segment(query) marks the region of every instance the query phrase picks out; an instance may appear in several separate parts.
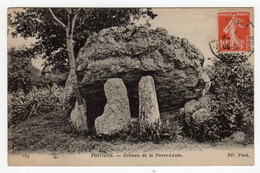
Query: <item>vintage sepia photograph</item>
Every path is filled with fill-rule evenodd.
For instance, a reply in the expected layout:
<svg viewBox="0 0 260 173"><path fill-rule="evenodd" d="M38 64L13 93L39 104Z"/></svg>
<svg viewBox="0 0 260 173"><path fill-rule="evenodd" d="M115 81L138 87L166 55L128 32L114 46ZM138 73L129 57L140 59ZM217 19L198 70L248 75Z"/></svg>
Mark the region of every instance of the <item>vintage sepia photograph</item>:
<svg viewBox="0 0 260 173"><path fill-rule="evenodd" d="M15 166L254 166L254 8L104 8L86 8L82 7L62 8L33 7L17 8L9 7L7 16L8 57L8 166Z"/></svg>

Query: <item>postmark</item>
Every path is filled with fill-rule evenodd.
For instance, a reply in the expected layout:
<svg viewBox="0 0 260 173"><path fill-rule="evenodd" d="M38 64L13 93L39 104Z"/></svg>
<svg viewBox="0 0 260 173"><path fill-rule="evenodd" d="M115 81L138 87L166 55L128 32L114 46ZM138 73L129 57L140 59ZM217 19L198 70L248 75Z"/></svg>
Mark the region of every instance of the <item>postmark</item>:
<svg viewBox="0 0 260 173"><path fill-rule="evenodd" d="M220 52L245 52L250 51L251 47L252 38L251 35L251 27L250 20L251 12L249 11L235 11L233 12L218 12L218 48Z"/></svg>

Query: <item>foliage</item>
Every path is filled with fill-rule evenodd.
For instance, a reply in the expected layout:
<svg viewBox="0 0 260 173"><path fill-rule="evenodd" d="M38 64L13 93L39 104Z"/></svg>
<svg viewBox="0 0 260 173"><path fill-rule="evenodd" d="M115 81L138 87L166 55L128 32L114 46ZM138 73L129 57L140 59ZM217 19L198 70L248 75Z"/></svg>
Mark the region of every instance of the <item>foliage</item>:
<svg viewBox="0 0 260 173"><path fill-rule="evenodd" d="M8 16L8 20L9 26L13 27L15 31L11 33L14 37L21 36L24 38L35 37L37 41L33 44L31 48L27 49L26 53L33 55L41 55L45 59L48 64L52 64L56 70L63 72L68 70L68 57L66 41L66 33L54 20L47 8L25 8L22 10L14 11L14 16L10 13ZM145 19L149 26L149 20L157 16L150 9L130 8L83 8L79 14L74 33L74 47L75 57L76 57L80 49L85 43L86 39L94 32L99 32L100 30L114 26L123 26L128 24L132 24L140 19ZM56 8L52 10L58 18L64 23L67 24L67 10L64 8Z"/></svg>
<svg viewBox="0 0 260 173"><path fill-rule="evenodd" d="M199 142L212 141L214 141L221 138L220 133L221 133L220 128L221 130L221 125L219 120L214 116L213 116L208 119L209 120L202 122L204 123L197 124L193 124L192 130L192 134L190 131L188 135L188 136L192 136L191 137Z"/></svg>
<svg viewBox="0 0 260 173"><path fill-rule="evenodd" d="M160 133L163 139L165 136L167 139L172 141L176 141L181 138L181 137L183 133L183 127L178 120L170 119L166 119L168 120L162 120L161 128L160 129Z"/></svg>
<svg viewBox="0 0 260 173"><path fill-rule="evenodd" d="M16 124L27 119L29 119L34 116L53 111L61 110L63 107L63 100L62 93L63 89L60 87L54 85L52 88L43 88L37 89L36 87L32 88L30 92L26 94L23 90L20 90L16 92L10 93L8 95L8 125Z"/></svg>
<svg viewBox="0 0 260 173"><path fill-rule="evenodd" d="M49 81L42 77L40 71L32 65L32 57L31 57L26 53L27 49L25 48L19 49L11 48L8 52L8 92L17 92L18 90L22 90L26 94L34 87L41 88L45 87L51 84L51 81Z"/></svg>
<svg viewBox="0 0 260 173"><path fill-rule="evenodd" d="M30 91L35 83L34 78L35 80L35 74L37 74L38 70L32 66L31 59L30 57L26 56L24 56L24 50L15 50L15 48L11 48L8 52L8 91L11 92L15 92L19 90L20 89L27 93Z"/></svg>
<svg viewBox="0 0 260 173"><path fill-rule="evenodd" d="M208 69L209 74L212 84L210 91L212 95L213 93L212 99L211 110L214 117L211 121L214 127L210 126L207 132L209 138L215 139L219 139L224 137L229 136L234 132L240 130L246 132L249 136L253 136L254 118L253 112L254 110L254 81L253 70L249 63L247 63L248 58L249 57L241 53L219 53L218 58L214 60L213 66Z"/></svg>

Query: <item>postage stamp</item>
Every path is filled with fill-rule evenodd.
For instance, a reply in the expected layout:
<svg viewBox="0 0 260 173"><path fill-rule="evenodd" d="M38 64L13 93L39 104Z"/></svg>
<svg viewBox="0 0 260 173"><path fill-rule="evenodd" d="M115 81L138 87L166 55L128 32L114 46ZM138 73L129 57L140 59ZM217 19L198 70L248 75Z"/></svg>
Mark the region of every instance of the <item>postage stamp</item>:
<svg viewBox="0 0 260 173"><path fill-rule="evenodd" d="M220 52L249 51L251 48L251 35L250 28L251 30L250 21L250 11L244 11L240 12L218 12L218 36L219 50Z"/></svg>

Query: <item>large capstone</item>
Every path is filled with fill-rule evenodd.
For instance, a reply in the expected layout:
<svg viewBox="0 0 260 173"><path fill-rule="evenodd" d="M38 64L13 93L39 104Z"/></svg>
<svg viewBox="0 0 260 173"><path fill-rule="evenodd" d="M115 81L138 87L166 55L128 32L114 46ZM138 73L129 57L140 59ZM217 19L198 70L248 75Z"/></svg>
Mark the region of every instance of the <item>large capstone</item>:
<svg viewBox="0 0 260 173"><path fill-rule="evenodd" d="M95 125L96 133L100 135L113 135L121 132L125 132L128 131L131 123L131 119L129 105L126 88L122 80L123 79L113 78L115 79L110 79L106 82L104 87L105 91L105 94L107 98L107 103L105 107L104 112L100 117L96 118L95 123Z"/></svg>
<svg viewBox="0 0 260 173"><path fill-rule="evenodd" d="M120 78L124 81L127 91L129 100L131 116L136 119L139 115L138 109L139 105L138 84L142 76L149 75L153 77L158 100L159 108L161 112L177 109L183 107L186 102L200 97L205 94L209 87L209 81L203 69L204 58L198 49L184 38L180 38L175 36L169 35L165 29L158 28L154 30L144 27L128 26L126 27L113 27L103 30L88 37L86 42L79 52L77 59L77 71L80 88L82 95L86 100L88 120L89 125L94 125L94 121L96 117L102 115L106 101L104 90L104 84L108 78ZM66 100L73 100L75 97L72 89L67 89ZM66 84L66 88L71 88L70 75ZM70 102L75 104L75 100Z"/></svg>
<svg viewBox="0 0 260 173"><path fill-rule="evenodd" d="M140 127L140 131L141 133L152 132L152 133L157 131L158 132L160 128L161 123L159 109L154 82L153 78L150 76L145 76L147 77L142 77L139 84L139 113Z"/></svg>

